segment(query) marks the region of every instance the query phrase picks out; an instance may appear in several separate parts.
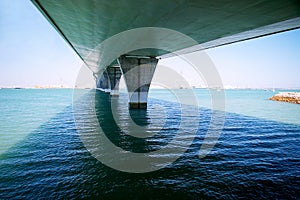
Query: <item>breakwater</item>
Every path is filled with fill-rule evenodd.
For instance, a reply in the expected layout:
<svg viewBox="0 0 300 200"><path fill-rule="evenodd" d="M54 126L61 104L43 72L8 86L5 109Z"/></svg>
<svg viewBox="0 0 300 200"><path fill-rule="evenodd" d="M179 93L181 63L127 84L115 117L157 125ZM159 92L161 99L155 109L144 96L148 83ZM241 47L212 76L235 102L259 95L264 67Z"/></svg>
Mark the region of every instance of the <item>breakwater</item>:
<svg viewBox="0 0 300 200"><path fill-rule="evenodd" d="M281 92L277 94L270 98L270 100L286 102L300 104L300 92Z"/></svg>

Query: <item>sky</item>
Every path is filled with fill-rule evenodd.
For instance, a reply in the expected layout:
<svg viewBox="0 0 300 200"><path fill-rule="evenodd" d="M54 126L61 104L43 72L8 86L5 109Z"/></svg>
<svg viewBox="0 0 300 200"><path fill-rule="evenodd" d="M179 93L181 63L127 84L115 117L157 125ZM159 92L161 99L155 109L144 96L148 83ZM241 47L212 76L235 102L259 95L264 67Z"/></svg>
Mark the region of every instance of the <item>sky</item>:
<svg viewBox="0 0 300 200"><path fill-rule="evenodd" d="M30 1L10 0L0 0L0 87L33 87L37 85L63 85L69 87L73 87L78 74L83 63L77 55L55 30ZM300 88L300 53L300 29L295 30L233 44L215 48L206 51L214 63L221 77L224 86L229 87L264 88ZM193 86L198 84L198 80L194 80L191 73L184 71L184 64L180 62L177 58L174 58L160 62L165 65L181 67L186 75L191 77ZM197 56L198 52L194 52L193 55Z"/></svg>

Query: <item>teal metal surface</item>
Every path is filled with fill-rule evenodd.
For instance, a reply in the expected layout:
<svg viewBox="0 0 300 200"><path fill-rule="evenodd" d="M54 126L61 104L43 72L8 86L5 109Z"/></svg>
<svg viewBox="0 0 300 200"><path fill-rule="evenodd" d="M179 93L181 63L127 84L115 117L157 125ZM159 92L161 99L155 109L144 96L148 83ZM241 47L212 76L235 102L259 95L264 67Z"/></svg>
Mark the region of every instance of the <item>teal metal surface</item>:
<svg viewBox="0 0 300 200"><path fill-rule="evenodd" d="M205 44L211 41L217 41L222 38L230 36L299 17L300 15L300 2L296 0L283 1L279 0L272 1L266 0L247 0L243 1L231 0L222 1L220 0L213 1L199 0L153 0L149 1L131 0L117 0L103 1L91 0L87 1L79 0L33 0L33 2L58 31L79 55L84 61L90 53L105 40L118 33L135 28L148 27L158 27L171 29L189 36L200 44ZM143 49L127 54L154 56L160 56L168 53L164 50L152 49ZM300 21L299 18L295 25L288 27L283 27L273 31L273 29L268 30L267 34L283 31L300 27ZM190 43L182 42L171 50L175 51L190 48ZM253 34L250 33L237 41L253 38ZM224 44L227 42L216 42L217 43L206 47L208 48ZM189 52L199 50L198 48L189 50ZM263 32L256 37L266 34ZM229 43L236 42L231 40Z"/></svg>

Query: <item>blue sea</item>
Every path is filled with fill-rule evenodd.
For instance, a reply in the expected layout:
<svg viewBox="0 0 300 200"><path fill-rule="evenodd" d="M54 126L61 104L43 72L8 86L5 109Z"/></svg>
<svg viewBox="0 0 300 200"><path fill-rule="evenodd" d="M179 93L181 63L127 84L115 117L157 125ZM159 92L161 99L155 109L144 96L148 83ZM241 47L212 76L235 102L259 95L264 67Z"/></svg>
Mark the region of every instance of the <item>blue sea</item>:
<svg viewBox="0 0 300 200"><path fill-rule="evenodd" d="M121 92L117 98L96 90L79 90L80 97L73 99L73 89L0 89L0 199L77 199L81 198L90 199L300 199L300 105L267 100L276 93L268 90L225 90L225 109L213 110L210 92L205 89L193 89L199 105L186 107L197 112L182 116L181 106L167 90L151 89L149 96L148 111L128 110L126 93ZM155 155L163 157L174 158L175 161L157 170L144 173L130 173L114 169L94 157L93 153L82 140L82 132L86 132L91 138L96 137L93 127L99 124L109 140L117 146L128 151L138 153L147 153L162 149L172 141L180 131L186 132L174 146L179 149L185 146L186 138L190 138L191 142L182 154ZM217 142L205 157L199 158L199 151L205 140L206 133L209 129L212 116L216 111L225 117ZM153 135L147 138L139 138L128 135L131 130L128 124L130 119ZM116 100L120 120L116 124L114 114L111 109L111 102ZM103 154L110 156L113 163L115 154L104 149ZM94 102L92 112L88 108L90 96ZM97 120L90 120L93 111ZM195 133L189 132L190 128L197 128ZM75 114L73 104L77 104ZM184 89L180 91L184 95Z"/></svg>

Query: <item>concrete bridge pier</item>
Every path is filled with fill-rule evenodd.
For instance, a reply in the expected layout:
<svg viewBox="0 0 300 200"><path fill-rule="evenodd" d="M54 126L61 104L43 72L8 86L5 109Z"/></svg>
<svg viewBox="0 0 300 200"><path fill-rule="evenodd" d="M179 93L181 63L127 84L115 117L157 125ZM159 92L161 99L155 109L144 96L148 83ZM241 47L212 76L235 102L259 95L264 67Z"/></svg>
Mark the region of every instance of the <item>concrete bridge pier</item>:
<svg viewBox="0 0 300 200"><path fill-rule="evenodd" d="M109 77L107 70L105 70L102 74L97 80L96 85L97 89L98 89L106 93L110 93L111 89L109 88L111 88L110 84Z"/></svg>
<svg viewBox="0 0 300 200"><path fill-rule="evenodd" d="M129 96L129 109L146 109L147 107L148 92L155 69L158 62L158 59L152 57L132 56L121 56L118 60L122 71L127 88Z"/></svg>
<svg viewBox="0 0 300 200"><path fill-rule="evenodd" d="M119 84L122 73L121 72L120 66L116 65L112 66L109 66L106 70L109 78L110 86L110 95L113 96L118 96L119 94Z"/></svg>

